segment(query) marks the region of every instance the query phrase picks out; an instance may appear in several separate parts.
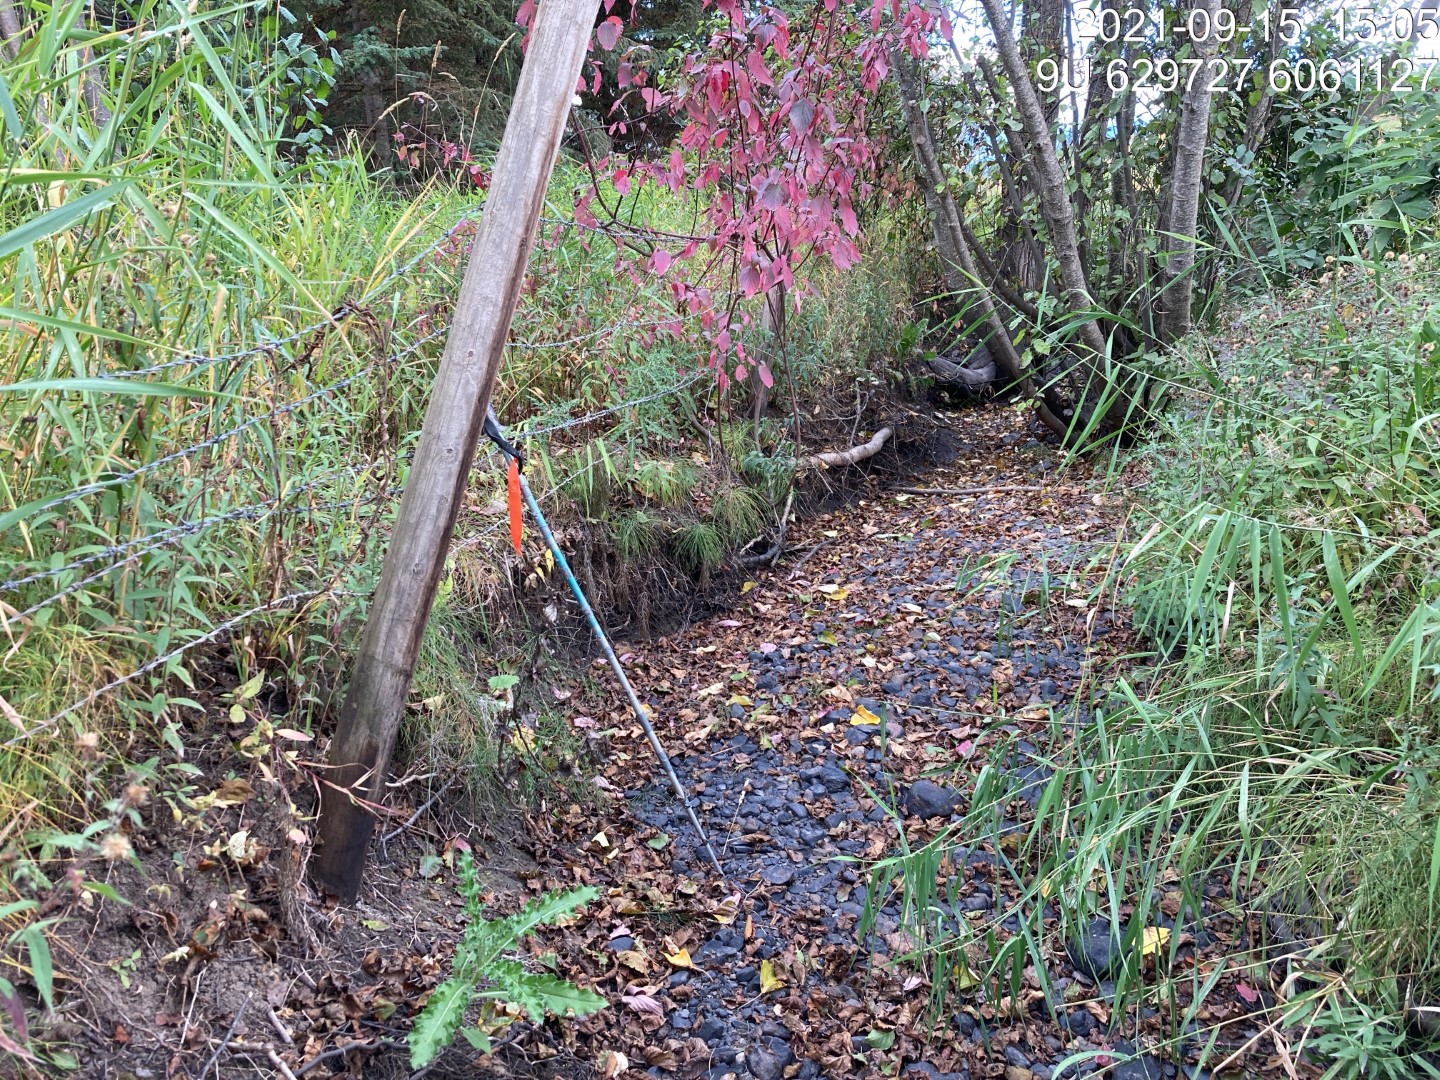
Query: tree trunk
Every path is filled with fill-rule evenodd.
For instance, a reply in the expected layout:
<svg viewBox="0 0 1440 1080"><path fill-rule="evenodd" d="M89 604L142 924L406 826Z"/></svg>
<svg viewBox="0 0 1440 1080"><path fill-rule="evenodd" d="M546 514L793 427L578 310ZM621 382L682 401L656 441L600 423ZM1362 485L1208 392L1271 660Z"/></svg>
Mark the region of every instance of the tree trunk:
<svg viewBox="0 0 1440 1080"><path fill-rule="evenodd" d="M1042 422L1063 438L1067 426L1045 406L1028 374L1010 336L1008 328L1000 317L980 279L966 236L962 218L940 165L928 119L918 106L918 72L911 58L897 49L892 58L902 104L922 180L936 195L941 214L935 221L936 234L943 232L949 237L941 252L953 251L956 262L942 264L948 289L956 293L973 292L989 333L989 342L999 370L1008 381L1019 386L1022 394L1038 401Z"/></svg>
<svg viewBox="0 0 1440 1080"><path fill-rule="evenodd" d="M1081 319L1078 329L1092 376L1104 381L1103 363L1106 353L1105 335L1093 317L1094 304L1080 258L1072 208L1065 180L1043 111L1016 43L1007 12L999 0L981 0L995 36L1000 57L1008 76L1029 142L1039 183L1038 195L1059 269L1067 307ZM1124 421L1124 402L1116 398L1106 411L1105 424L1112 430L1118 429Z"/></svg>
<svg viewBox="0 0 1440 1080"><path fill-rule="evenodd" d="M18 54L22 30L12 0L0 0L0 56L7 60L14 60Z"/></svg>
<svg viewBox="0 0 1440 1080"><path fill-rule="evenodd" d="M761 321L763 334L762 359L771 373L772 381L775 372L779 371L786 350L786 319L787 291L783 282L776 282L765 294L762 301ZM760 376L759 366L751 366L748 376L753 399L753 436L757 450L761 443L761 422L769 403L769 388Z"/></svg>
<svg viewBox="0 0 1440 1080"><path fill-rule="evenodd" d="M1188 333L1191 325L1195 244L1211 104L1207 62L1188 84L1183 94L1177 130L1175 159L1171 181L1171 197L1164 217L1167 236L1161 234L1168 254L1156 302L1159 307L1159 329L1162 342L1172 342ZM1206 61L1214 54L1214 37L1192 43L1196 58ZM1194 10L1203 10L1208 16L1207 25L1212 25L1220 0L1195 0Z"/></svg>

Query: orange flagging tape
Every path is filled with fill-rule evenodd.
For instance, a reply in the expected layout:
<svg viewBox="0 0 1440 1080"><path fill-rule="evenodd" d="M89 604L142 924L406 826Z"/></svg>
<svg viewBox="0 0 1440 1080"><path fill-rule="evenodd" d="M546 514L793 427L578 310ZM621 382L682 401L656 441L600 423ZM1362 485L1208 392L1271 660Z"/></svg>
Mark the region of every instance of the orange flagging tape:
<svg viewBox="0 0 1440 1080"><path fill-rule="evenodd" d="M509 524L512 544L517 555L521 554L522 528L522 501L520 483L519 466L517 460L512 457L509 461L507 477Z"/></svg>
<svg viewBox="0 0 1440 1080"><path fill-rule="evenodd" d="M511 457L510 462L510 468L505 476L505 485L510 495L510 543L516 547L516 554L520 554L520 463Z"/></svg>

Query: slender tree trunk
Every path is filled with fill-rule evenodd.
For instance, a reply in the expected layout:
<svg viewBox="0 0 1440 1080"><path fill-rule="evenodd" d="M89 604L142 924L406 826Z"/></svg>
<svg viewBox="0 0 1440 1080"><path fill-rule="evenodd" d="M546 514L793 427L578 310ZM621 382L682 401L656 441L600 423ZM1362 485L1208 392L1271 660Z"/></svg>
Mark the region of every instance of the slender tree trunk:
<svg viewBox="0 0 1440 1080"><path fill-rule="evenodd" d="M1042 108L1018 48L1008 15L1000 0L981 0L995 36L1001 61L1010 80L1022 122L1027 133L1039 183L1038 195L1059 269L1066 302L1072 313L1082 315L1093 310L1094 306L1079 253L1074 218L1066 183ZM1094 318L1086 318L1079 325L1080 338L1096 366L1107 353L1104 335Z"/></svg>
<svg viewBox="0 0 1440 1080"><path fill-rule="evenodd" d="M761 320L764 339L762 356L773 377L780 368L786 348L787 291L783 282L776 282L763 296ZM749 373L749 380L753 398L753 436L758 450L761 440L760 425L769 403L769 388L760 377L758 367L752 367Z"/></svg>
<svg viewBox="0 0 1440 1080"><path fill-rule="evenodd" d="M1012 152L1007 155L1001 151L996 124L986 122L985 127L1002 179L1002 187L1016 223L1024 235L1026 246L1014 255L1006 257L1023 287L1037 292L1047 287L1048 278L1046 261L1035 233L1024 210L1024 199L1027 194L1038 191L1040 186L1033 162L1033 156L1024 131L1007 133L1007 143ZM982 55L978 59L978 65L997 111L1004 109L1005 100L989 59Z"/></svg>
<svg viewBox="0 0 1440 1080"><path fill-rule="evenodd" d="M1267 78L1263 80L1260 96L1247 110L1246 129L1243 145L1248 157L1253 161L1253 156L1268 134L1274 97L1271 80ZM1280 25L1277 19L1270 38L1262 50L1257 65L1261 70L1268 70L1268 63L1280 53ZM1245 174L1237 170L1223 193L1223 199L1227 206L1232 206L1237 202L1245 184Z"/></svg>
<svg viewBox="0 0 1440 1080"><path fill-rule="evenodd" d="M955 293L973 292L988 331L992 354L1003 377L1020 388L1022 394L1037 401L1041 421L1062 438L1066 433L1066 425L1050 411L1038 394L1004 322L996 310L981 280L967 240L963 220L940 166L928 120L918 105L918 78L914 63L910 57L897 50L891 59L901 93L901 100L922 180L936 193L942 216L934 223L937 233L944 231L949 237L946 247L955 253L956 262L942 265L948 286Z"/></svg>
<svg viewBox="0 0 1440 1080"><path fill-rule="evenodd" d="M13 0L0 0L0 56L7 60L14 60L19 52L22 29L14 7Z"/></svg>
<svg viewBox="0 0 1440 1080"><path fill-rule="evenodd" d="M1161 235L1168 253L1161 288L1156 298L1159 309L1159 328L1162 341L1173 342L1190 331L1197 224L1211 105L1207 62L1199 70L1199 76L1189 82L1183 94L1177 130L1175 160L1170 186L1171 196L1165 216L1167 236ZM1214 54L1214 37L1192 43L1196 58L1206 61ZM1208 17L1206 25L1212 25L1221 0L1195 0L1194 10L1203 10Z"/></svg>

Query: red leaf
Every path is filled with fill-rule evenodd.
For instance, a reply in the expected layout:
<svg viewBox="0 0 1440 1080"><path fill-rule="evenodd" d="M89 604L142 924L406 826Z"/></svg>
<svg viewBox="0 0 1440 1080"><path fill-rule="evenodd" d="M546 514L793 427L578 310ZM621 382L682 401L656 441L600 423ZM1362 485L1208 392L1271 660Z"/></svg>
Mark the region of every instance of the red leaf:
<svg viewBox="0 0 1440 1080"><path fill-rule="evenodd" d="M668 251L658 250L652 254L650 261L650 265L653 272L662 276L667 271L672 261L672 256Z"/></svg>
<svg viewBox="0 0 1440 1080"><path fill-rule="evenodd" d="M623 24L618 16L610 16L596 28L595 35L597 42L601 48L607 51L614 49L620 38L623 30Z"/></svg>
<svg viewBox="0 0 1440 1080"><path fill-rule="evenodd" d="M1255 1005L1259 1000L1260 996L1258 991L1244 982L1236 982L1236 989L1237 995L1245 1002L1250 1005Z"/></svg>
<svg viewBox="0 0 1440 1080"><path fill-rule="evenodd" d="M774 383L773 376L767 364L761 361L757 366L757 372L762 383L767 389L773 387Z"/></svg>

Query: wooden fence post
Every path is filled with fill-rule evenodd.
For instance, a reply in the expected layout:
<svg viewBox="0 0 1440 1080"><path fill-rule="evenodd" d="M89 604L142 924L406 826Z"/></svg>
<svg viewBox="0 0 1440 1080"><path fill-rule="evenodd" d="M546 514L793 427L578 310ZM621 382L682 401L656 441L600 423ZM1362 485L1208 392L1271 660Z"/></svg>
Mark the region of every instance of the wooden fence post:
<svg viewBox="0 0 1440 1080"><path fill-rule="evenodd" d="M349 903L357 896L376 817L358 799L379 802L423 635L463 495L555 161L593 27L597 0L540 0L524 63L496 163L491 187L466 272L394 529L339 719L322 788L318 848L312 866L316 879Z"/></svg>

